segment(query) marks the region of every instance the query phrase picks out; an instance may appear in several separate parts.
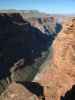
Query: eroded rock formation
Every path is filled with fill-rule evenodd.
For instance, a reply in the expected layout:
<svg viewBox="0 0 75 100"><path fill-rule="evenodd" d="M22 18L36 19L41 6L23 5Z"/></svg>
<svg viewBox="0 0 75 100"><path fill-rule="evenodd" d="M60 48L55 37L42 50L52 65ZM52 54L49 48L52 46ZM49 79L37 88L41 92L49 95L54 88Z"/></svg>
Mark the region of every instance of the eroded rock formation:
<svg viewBox="0 0 75 100"><path fill-rule="evenodd" d="M1 90L0 93L4 90L7 84L14 80L15 81L23 81L28 80L28 81L33 79L36 74L39 70L40 65L42 64L48 55L50 46L52 45L54 39L57 34L51 34L52 35L44 33L43 32L39 30L39 26L37 27L32 26L29 22L24 19L23 18L20 13L1 13L0 16L0 87L3 89L0 89ZM60 31L59 26L62 26L58 24L57 25L55 29L57 31L58 29L58 32L57 33ZM40 26L42 26L41 24Z"/></svg>
<svg viewBox="0 0 75 100"><path fill-rule="evenodd" d="M47 98L48 96L48 99L46 100L69 100L64 97L65 98L61 99L61 96L64 96L67 91L75 84L75 20L73 19L72 18L70 22L67 22L68 27L67 25L67 27L63 27L62 31L59 34L55 40L53 44L53 57L52 61L45 65L46 68L39 74L35 77L35 81L40 82L38 83L42 83L40 84L45 87L45 91L44 92L46 93L44 93ZM62 25L65 26L64 24L67 24L65 23ZM72 95L75 95L73 94L70 95L73 97ZM75 99L74 97L73 100ZM71 98L70 100L72 100ZM72 24L69 24L70 23Z"/></svg>
<svg viewBox="0 0 75 100"><path fill-rule="evenodd" d="M0 78L1 80L6 78L15 70L15 74L13 75L17 78L16 79L12 79L17 81L17 83L11 83L4 93L2 93L1 98L1 100L13 100L14 97L14 100L23 100L28 99L26 100L36 99L36 100L40 99L45 100L45 99L60 100L58 99L63 92L65 92L64 89L66 85L69 86L68 83L69 81L66 75L67 74L62 73L62 70L65 71L67 70L68 67L62 67L65 66L65 65L66 62L62 63L61 62L61 53L64 53L59 49L63 49L64 43L66 46L66 40L62 41L63 38L64 40L64 35L62 35L67 33L60 33L54 42L53 46L52 44L54 39L57 34L43 34L39 29L32 26L31 25L30 23L26 21L18 14L1 14L0 17L0 22L1 20L0 27L1 37L0 41L1 45L0 52L1 56L0 57L0 63L2 67L1 66L0 75L1 75ZM26 85L19 81L32 80L35 75L34 71L35 72L38 72L39 67L40 63L39 65L40 60L42 63L42 59L41 58L45 59L45 56L49 56L47 52L51 45L53 47L53 51L51 53L53 52L53 56L51 60L50 57L47 62L42 65L43 71L40 71L39 78L38 75L37 75L33 81L36 81L34 82L29 82L30 84L28 87L28 84L26 89ZM43 91L42 95L37 95L37 92L36 92L39 87L38 86L42 87L42 91ZM55 29L57 33L62 29L60 28L62 28L60 24L56 24L56 28ZM35 66L31 67L32 63L35 63L33 62L37 63L38 68ZM35 87L35 93L34 95L32 88ZM20 70L16 71L18 68L16 67L21 67L18 69ZM32 70L32 69L37 69L33 71ZM26 67L28 69L23 69ZM28 74L29 74L29 76L25 76ZM44 58L41 56L44 55ZM36 60L39 58L39 61ZM65 85L64 82L64 81L66 81ZM65 36L68 38L70 38L66 36L68 35ZM12 75L11 75L12 77L14 76ZM66 77L67 79L67 80L65 79ZM28 67L25 66L27 65ZM65 68L66 68L66 70L64 69ZM35 83L37 84L32 84ZM74 38L73 36L72 38ZM66 61L65 59L64 61ZM16 75L17 73L17 77ZM37 76L38 78L36 78ZM12 80L11 78L10 80ZM29 87L29 91L28 90ZM36 61L38 62L35 62ZM74 63L73 64L74 66ZM33 73L33 76L32 75ZM21 84L23 85L20 85Z"/></svg>

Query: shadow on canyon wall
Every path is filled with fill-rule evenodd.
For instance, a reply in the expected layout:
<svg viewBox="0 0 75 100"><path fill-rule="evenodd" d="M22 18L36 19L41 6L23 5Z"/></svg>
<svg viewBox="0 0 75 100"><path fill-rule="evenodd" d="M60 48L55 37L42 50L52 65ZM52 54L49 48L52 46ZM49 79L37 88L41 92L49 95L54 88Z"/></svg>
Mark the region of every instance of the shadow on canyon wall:
<svg viewBox="0 0 75 100"><path fill-rule="evenodd" d="M75 100L75 85L73 85L71 89L66 92L64 96L61 96L61 100Z"/></svg>
<svg viewBox="0 0 75 100"><path fill-rule="evenodd" d="M34 63L35 59L37 59L37 58L42 56L41 53L47 51L50 46L52 45L53 41L62 28L62 26L61 25L57 23L56 26L56 30L57 34L54 34L50 35L44 34L38 29L32 26L31 25L28 21L24 20L20 14L19 13L13 14L9 14L3 13L5 14L0 14L0 80L9 76L10 74L10 70L11 68L14 64L15 63L21 59L24 59L24 66L28 65L32 65L30 64Z"/></svg>
<svg viewBox="0 0 75 100"><path fill-rule="evenodd" d="M44 91L43 85L42 87L39 83L35 82L32 82L27 81L23 82L16 82L19 83L25 87L28 91L34 94L38 97L40 97L38 98L42 97L42 100L45 100Z"/></svg>

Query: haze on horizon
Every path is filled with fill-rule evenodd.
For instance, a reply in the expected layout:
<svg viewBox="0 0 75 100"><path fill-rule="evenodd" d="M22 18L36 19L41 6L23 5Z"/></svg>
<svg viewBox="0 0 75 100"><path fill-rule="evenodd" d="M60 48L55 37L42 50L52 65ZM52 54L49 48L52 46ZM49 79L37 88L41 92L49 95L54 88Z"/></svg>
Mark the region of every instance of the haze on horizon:
<svg viewBox="0 0 75 100"><path fill-rule="evenodd" d="M6 9L10 9L25 10L38 10L42 12L50 13L61 14L75 14L75 0L1 0L0 3L0 10Z"/></svg>

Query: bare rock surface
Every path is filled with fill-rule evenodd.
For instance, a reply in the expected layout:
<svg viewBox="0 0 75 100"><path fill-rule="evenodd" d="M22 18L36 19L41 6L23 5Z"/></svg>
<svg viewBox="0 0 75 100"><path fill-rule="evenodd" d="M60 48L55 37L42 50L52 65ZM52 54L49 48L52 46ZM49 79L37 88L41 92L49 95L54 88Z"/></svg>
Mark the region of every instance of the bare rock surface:
<svg viewBox="0 0 75 100"><path fill-rule="evenodd" d="M36 81L43 85L45 88L45 96L51 98L47 100L61 100L61 96L64 96L67 91L75 84L75 22L73 18L71 21L71 22L68 22L67 26L68 25L68 28L64 28L63 26L63 29L59 34L55 40L53 44L53 56L52 63L53 64L49 63L45 66L45 70L44 70L38 75L37 76L38 78L35 77L35 80L33 81ZM65 26L64 24L66 23L62 24ZM70 25L69 23L70 23L71 23ZM66 98L65 100L67 100ZM71 100L70 98L69 100Z"/></svg>
<svg viewBox="0 0 75 100"><path fill-rule="evenodd" d="M10 86L9 84L9 87L7 89L2 95L0 99L1 100L30 100L30 98L32 95L32 93L31 93L25 88L21 85L19 84L17 84L13 82Z"/></svg>
<svg viewBox="0 0 75 100"><path fill-rule="evenodd" d="M0 95L0 100L39 100L43 97L45 97L45 99L43 98L42 100L68 100L66 99L62 99L61 96L63 96L64 98L65 93L70 90L75 83L75 20L74 18L70 20L69 21L66 25L66 23L63 23L63 28L61 32L59 34L55 40L52 46L53 48L53 55L52 60L49 60L49 58L47 63L42 65L44 68L41 72L37 74L33 81L33 82L37 82L38 83L42 86L43 90L43 95L40 96L40 97L29 91L28 90L26 87L20 84L16 83L11 83L4 93L2 93L1 97ZM75 100L75 99L71 99L74 100ZM66 26L67 24L67 28Z"/></svg>

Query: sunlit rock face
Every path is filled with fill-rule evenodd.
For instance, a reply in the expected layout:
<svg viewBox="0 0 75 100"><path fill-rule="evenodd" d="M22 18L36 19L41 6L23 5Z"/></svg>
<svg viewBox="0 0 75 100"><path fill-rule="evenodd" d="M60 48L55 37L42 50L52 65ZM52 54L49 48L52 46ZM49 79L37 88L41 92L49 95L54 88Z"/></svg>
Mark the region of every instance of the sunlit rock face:
<svg viewBox="0 0 75 100"><path fill-rule="evenodd" d="M26 98L30 100L33 99L38 100L39 98L39 96L33 93L26 88L25 83L24 81L28 81L32 80L34 78L34 80L33 81L40 84L41 87L42 85L43 91L43 95L39 95L45 97L46 100L50 100L48 99L55 100L69 100L65 98L66 96L67 91L69 91L75 83L75 18L73 18L63 19L62 28L62 29L56 38L54 37L57 35L52 35L44 34L40 31L38 27L36 28L28 22L23 19L22 20L22 16L13 14L7 15L9 14L1 14L0 17L1 21L0 26L1 39L0 40L2 42L0 50L0 62L1 66L0 67L2 71L0 72L0 89L1 93L5 88L7 85L9 81L7 77L9 77L11 81L12 80L19 82L21 84L16 83L12 83L8 88L1 96L1 100L12 100L13 98L17 100L21 99L23 100L27 99ZM31 88L34 86L32 82L29 82ZM58 27L55 29L59 29L62 27ZM22 92L22 94L19 98L19 96ZM56 32L58 33L59 31L57 30ZM18 16L20 16L19 18L18 20ZM41 67L38 66L42 65L41 66ZM38 86L34 87L37 88L37 87ZM9 17L12 16L14 17ZM61 25L56 25L59 26ZM3 73L1 73L2 72L3 70ZM8 28L7 26L8 24ZM4 29L5 27L5 31ZM11 36L10 34L11 32ZM54 39L54 43L53 41ZM36 74L37 72L37 76Z"/></svg>
<svg viewBox="0 0 75 100"><path fill-rule="evenodd" d="M31 99L32 93L28 93L30 92L23 86L19 84L17 84L13 82L10 86L9 84L9 86L5 92L0 96L0 100L26 100L24 99L31 100L32 98Z"/></svg>
<svg viewBox="0 0 75 100"><path fill-rule="evenodd" d="M52 99L53 98L55 100L70 100L65 97L69 94L66 94L68 90L69 91L71 92L70 89L71 89L74 84L75 86L75 21L74 21L75 19L73 18L68 18L71 19L66 21L66 23L64 20L63 27L63 28L61 32L59 33L52 46L53 46L53 54L52 61L48 63L45 65L45 69L40 73L36 76L34 81L36 81L40 83L40 84L44 86L45 90L44 93L47 98L47 96ZM72 96L69 98L73 97L73 94L69 95ZM74 90L75 92L75 89Z"/></svg>

